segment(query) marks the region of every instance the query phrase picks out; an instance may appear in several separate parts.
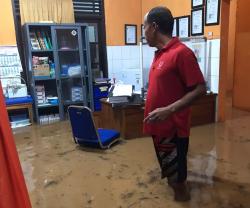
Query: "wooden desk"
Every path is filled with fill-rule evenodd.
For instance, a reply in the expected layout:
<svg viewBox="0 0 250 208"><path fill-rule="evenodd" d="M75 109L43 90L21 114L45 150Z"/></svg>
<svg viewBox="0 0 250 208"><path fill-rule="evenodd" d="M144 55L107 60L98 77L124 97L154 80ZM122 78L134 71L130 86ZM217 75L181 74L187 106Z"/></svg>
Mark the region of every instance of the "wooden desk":
<svg viewBox="0 0 250 208"><path fill-rule="evenodd" d="M29 118L32 125L33 123L33 118L32 107L32 103L25 103L21 104L18 104L6 106L7 111L14 110L24 109L28 109Z"/></svg>
<svg viewBox="0 0 250 208"><path fill-rule="evenodd" d="M104 100L102 100L102 112L94 112L94 119L97 127L102 128L106 128L118 130L121 134L121 137L125 139L137 138L147 136L142 133L143 126L144 111L143 109L144 105L130 105L123 107L118 107L112 108L112 105ZM216 100L216 95L212 94L207 95L202 97L198 100L192 105L192 115L191 122L192 126L207 124L215 122Z"/></svg>

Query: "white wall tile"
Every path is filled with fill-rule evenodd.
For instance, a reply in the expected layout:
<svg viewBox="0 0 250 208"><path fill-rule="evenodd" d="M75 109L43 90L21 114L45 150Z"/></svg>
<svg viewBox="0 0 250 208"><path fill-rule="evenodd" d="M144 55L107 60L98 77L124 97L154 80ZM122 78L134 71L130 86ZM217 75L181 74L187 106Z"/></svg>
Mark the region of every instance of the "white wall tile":
<svg viewBox="0 0 250 208"><path fill-rule="evenodd" d="M207 43L207 57L220 58L220 39L216 39L212 40L208 40Z"/></svg>
<svg viewBox="0 0 250 208"><path fill-rule="evenodd" d="M150 47L148 49L148 56L150 59L151 57L153 61L154 55L155 57L156 48Z"/></svg>
<svg viewBox="0 0 250 208"><path fill-rule="evenodd" d="M107 58L108 60L112 60L113 58L113 50L112 46L108 46L107 49Z"/></svg>
<svg viewBox="0 0 250 208"><path fill-rule="evenodd" d="M146 86L148 82L149 78L149 73L150 69L148 68L144 68L144 85Z"/></svg>
<svg viewBox="0 0 250 208"><path fill-rule="evenodd" d="M122 60L123 62L123 68L121 68L125 71L138 70L140 69L140 63L139 59L131 59L127 60Z"/></svg>
<svg viewBox="0 0 250 208"><path fill-rule="evenodd" d="M144 58L143 61L143 67L146 68L150 68L152 61L150 58Z"/></svg>
<svg viewBox="0 0 250 208"><path fill-rule="evenodd" d="M118 73L123 70L123 61L120 59L114 59L113 62L113 73Z"/></svg>
<svg viewBox="0 0 250 208"><path fill-rule="evenodd" d="M124 46L114 46L113 49L113 60L117 60L121 59L122 55L122 47Z"/></svg>
<svg viewBox="0 0 250 208"><path fill-rule="evenodd" d="M219 78L219 70L220 62L219 58L211 58L211 68L210 75L213 76L218 76Z"/></svg>
<svg viewBox="0 0 250 208"><path fill-rule="evenodd" d="M121 70L120 75L119 77L122 82L122 83L127 84L131 84L135 86L135 89L136 91L141 89L141 72L138 70L132 70L128 72L126 71L122 71Z"/></svg>
<svg viewBox="0 0 250 208"><path fill-rule="evenodd" d="M140 57L140 47L138 46L121 46L121 55L120 59L126 60L131 59L139 59Z"/></svg>
<svg viewBox="0 0 250 208"><path fill-rule="evenodd" d="M212 57L215 58L219 58L220 56L220 40L219 39L216 39L212 40Z"/></svg>
<svg viewBox="0 0 250 208"><path fill-rule="evenodd" d="M122 77L122 73L120 71L119 73L115 73L113 74L117 84L119 81L119 83L123 83L123 81L121 81L125 78Z"/></svg>
<svg viewBox="0 0 250 208"><path fill-rule="evenodd" d="M219 65L220 63L219 58L208 58L207 73L207 77L211 79L213 78L215 79L216 77L219 81ZM215 85L215 81L210 80L210 84L211 88L216 89Z"/></svg>
<svg viewBox="0 0 250 208"><path fill-rule="evenodd" d="M138 58L139 60L140 56L140 47L141 46L137 47L134 49L135 53L135 54L134 58Z"/></svg>
<svg viewBox="0 0 250 208"><path fill-rule="evenodd" d="M218 93L219 89L218 91L219 87L219 77L217 76L210 76L210 88L211 86L210 90L215 93Z"/></svg>
<svg viewBox="0 0 250 208"><path fill-rule="evenodd" d="M146 45L144 45L143 48L143 57L147 58L151 58L152 57L153 58L154 57L154 53L156 49L152 47L150 47Z"/></svg>
<svg viewBox="0 0 250 208"><path fill-rule="evenodd" d="M208 40L207 43L207 56L206 54L207 58L211 58L212 56L212 44L211 40Z"/></svg>
<svg viewBox="0 0 250 208"><path fill-rule="evenodd" d="M121 59L129 59L130 57L130 46L123 46L121 49L121 53L122 51L121 55Z"/></svg>
<svg viewBox="0 0 250 208"><path fill-rule="evenodd" d="M130 62L130 66L129 64L130 69L140 69L140 61L138 57L137 59L132 59Z"/></svg>
<svg viewBox="0 0 250 208"><path fill-rule="evenodd" d="M122 69L120 69L125 71L129 69L130 63L131 60L127 59L126 60L122 60Z"/></svg>
<svg viewBox="0 0 250 208"><path fill-rule="evenodd" d="M113 60L108 60L108 75L110 79L113 73Z"/></svg>

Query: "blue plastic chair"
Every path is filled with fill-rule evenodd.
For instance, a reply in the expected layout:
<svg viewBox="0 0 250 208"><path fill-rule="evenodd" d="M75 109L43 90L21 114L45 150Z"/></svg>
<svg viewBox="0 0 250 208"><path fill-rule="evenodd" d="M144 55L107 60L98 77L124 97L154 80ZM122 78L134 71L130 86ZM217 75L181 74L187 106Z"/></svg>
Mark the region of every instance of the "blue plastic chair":
<svg viewBox="0 0 250 208"><path fill-rule="evenodd" d="M71 124L73 136L75 142L80 145L98 148L105 149L110 148L111 145L118 141L120 134L119 132L115 130L105 129L96 129L92 114L92 110L87 107L81 106L69 106L68 111L69 116Z"/></svg>

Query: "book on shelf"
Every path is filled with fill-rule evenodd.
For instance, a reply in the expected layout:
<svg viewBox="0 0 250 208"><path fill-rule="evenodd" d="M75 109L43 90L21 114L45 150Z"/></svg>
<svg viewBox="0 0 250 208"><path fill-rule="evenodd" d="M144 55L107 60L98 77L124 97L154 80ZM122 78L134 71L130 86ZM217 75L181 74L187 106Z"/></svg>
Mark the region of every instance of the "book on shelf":
<svg viewBox="0 0 250 208"><path fill-rule="evenodd" d="M43 39L40 31L38 31L36 32L38 39L39 43L42 50L46 50L46 46L44 40Z"/></svg>
<svg viewBox="0 0 250 208"><path fill-rule="evenodd" d="M39 43L35 32L30 32L30 36L31 44L33 50L41 50L40 44Z"/></svg>
<svg viewBox="0 0 250 208"><path fill-rule="evenodd" d="M46 36L49 47L50 49L54 48L52 46L52 43L49 35L46 31L45 33L45 37Z"/></svg>
<svg viewBox="0 0 250 208"><path fill-rule="evenodd" d="M51 49L49 45L44 31L42 31L41 34L45 44L47 50L50 50Z"/></svg>
<svg viewBox="0 0 250 208"><path fill-rule="evenodd" d="M37 31L32 31L30 32L30 36L32 48L34 50L51 50L52 48L52 44L51 39L48 32L44 31L40 31L36 30Z"/></svg>

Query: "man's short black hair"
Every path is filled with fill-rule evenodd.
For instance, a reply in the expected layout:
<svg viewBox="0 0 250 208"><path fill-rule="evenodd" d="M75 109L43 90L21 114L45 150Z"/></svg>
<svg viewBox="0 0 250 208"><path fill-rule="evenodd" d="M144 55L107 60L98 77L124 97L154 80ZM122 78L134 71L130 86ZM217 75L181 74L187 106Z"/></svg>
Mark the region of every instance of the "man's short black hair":
<svg viewBox="0 0 250 208"><path fill-rule="evenodd" d="M158 25L158 29L162 34L172 36L173 29L174 23L174 19L171 12L168 8L164 7L156 7L152 9L151 9L148 14L147 17L147 22L151 24L154 22Z"/></svg>

